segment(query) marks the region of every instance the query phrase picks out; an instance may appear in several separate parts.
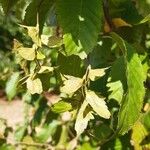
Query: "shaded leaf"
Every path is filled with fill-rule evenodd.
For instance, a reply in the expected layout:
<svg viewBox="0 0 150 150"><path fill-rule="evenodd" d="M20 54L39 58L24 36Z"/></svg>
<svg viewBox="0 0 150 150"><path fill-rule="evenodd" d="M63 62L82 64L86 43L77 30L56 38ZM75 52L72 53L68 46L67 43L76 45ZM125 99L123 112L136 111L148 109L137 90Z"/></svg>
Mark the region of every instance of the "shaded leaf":
<svg viewBox="0 0 150 150"><path fill-rule="evenodd" d="M20 0L0 0L0 2L2 5L3 10L6 15L8 15L8 14L12 8L17 2L18 1Z"/></svg>
<svg viewBox="0 0 150 150"><path fill-rule="evenodd" d="M37 22L37 13L39 17L39 22L40 34L42 31L42 29L47 17L48 13L52 6L54 1L52 0L32 0L32 1L28 7L27 7L25 16L23 24L24 23L25 25L32 26L36 26Z"/></svg>
<svg viewBox="0 0 150 150"><path fill-rule="evenodd" d="M86 1L88 0L72 0L74 1L67 0L65 1L57 0L56 7L57 8L58 20L65 34L64 37L65 50L67 54L67 55L78 54L82 52L83 51L88 54L93 48L96 44L101 25L102 13L102 1L97 0L91 1L93 0Z"/></svg>

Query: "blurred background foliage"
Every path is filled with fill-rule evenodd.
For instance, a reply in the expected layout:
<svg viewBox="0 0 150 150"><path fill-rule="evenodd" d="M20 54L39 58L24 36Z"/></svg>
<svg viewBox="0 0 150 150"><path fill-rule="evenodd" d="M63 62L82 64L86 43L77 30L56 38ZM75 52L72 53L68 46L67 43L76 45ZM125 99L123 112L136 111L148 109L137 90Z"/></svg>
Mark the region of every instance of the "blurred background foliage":
<svg viewBox="0 0 150 150"><path fill-rule="evenodd" d="M17 148L31 150L57 149L62 150L66 149L69 150L73 149L82 150L96 150L100 148L106 150L128 150L126 149L146 150L150 149L150 111L146 111L150 104L150 77L148 72L147 82L145 82L146 94L144 101L143 113L140 119L128 133L122 136L117 136L113 135L117 119L116 114L118 113L119 107L118 102L113 99L109 100L109 94L107 85L108 77L110 77L110 72L109 68L105 76L90 84L90 89L100 93L108 99L108 106L110 109L112 116L111 120L105 120L96 115L96 119L90 121L87 129L77 140L74 128L75 116L71 116L67 109L72 111L72 104L75 109L79 102L75 100L75 104L67 100L67 105L61 105L61 111L57 110L57 106L52 109L52 105L59 101L61 98L66 96L61 93L59 88L62 83L60 72L62 74L68 74L73 76L82 77L86 70L86 68L90 63L93 68L98 68L107 67L111 65L114 70L112 72L115 81L119 75L123 83L125 79L121 75L125 72L121 67L122 61L120 52L115 42L107 36L107 31L109 32L109 27L103 22L98 41L92 52L88 54L88 59L83 62L79 56L75 55L68 56L64 55L59 37L63 34L61 29L58 25L56 17L56 10L55 3L51 5L52 1L45 0L40 7L36 0L0 0L3 5L0 5L0 88L6 95L6 96L10 101L17 97L21 98L24 104L24 121L14 128L10 127L4 119L0 119L0 150L12 150ZM110 14L111 18L120 18L129 25L118 26L118 22L113 24L115 32L136 48L141 60L145 66L145 70L149 70L150 40L150 23L138 24L145 17L150 14L150 0L110 0L109 3ZM14 39L18 41L27 47L31 47L35 42L28 33L27 28L21 25L36 26L38 9L40 9L39 20L40 34L50 36L49 41L39 49L40 56L45 58L38 61L43 65L56 67L53 73L38 74L38 78L42 81L44 91L42 95L36 94L32 95L27 91L24 83L28 76L37 66L37 62L24 60L14 50ZM9 142L8 138L10 133L14 135L14 141ZM106 32L104 35L103 39L101 35ZM122 71L115 70L117 68Z"/></svg>

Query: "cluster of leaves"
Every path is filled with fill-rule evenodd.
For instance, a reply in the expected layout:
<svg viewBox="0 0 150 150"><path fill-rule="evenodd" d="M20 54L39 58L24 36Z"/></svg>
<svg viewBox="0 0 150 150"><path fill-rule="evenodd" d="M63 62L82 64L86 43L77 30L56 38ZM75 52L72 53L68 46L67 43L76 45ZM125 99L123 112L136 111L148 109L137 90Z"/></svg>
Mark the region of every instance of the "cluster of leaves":
<svg viewBox="0 0 150 150"><path fill-rule="evenodd" d="M6 85L6 92L9 100L13 99L17 93L21 93L23 101L25 105L24 111L25 117L24 121L14 132L15 142L12 143L11 149L18 147L21 149L63 149L71 150L76 149L96 149L100 147L103 149L113 149L117 150L124 149L137 149L150 148L149 142L150 134L150 107L149 70L150 28L149 1L142 1L138 0L134 2L130 0L64 0L1 0L0 12L6 17L2 19L6 24L9 16L15 17L14 25L21 31L23 39L16 35L13 41L12 51L15 62L18 66L15 73L12 74ZM9 150L10 144L5 133L7 128L6 123L2 122L4 128L0 131L1 147L3 149L8 146ZM55 93L57 98L53 99L48 96L49 93Z"/></svg>

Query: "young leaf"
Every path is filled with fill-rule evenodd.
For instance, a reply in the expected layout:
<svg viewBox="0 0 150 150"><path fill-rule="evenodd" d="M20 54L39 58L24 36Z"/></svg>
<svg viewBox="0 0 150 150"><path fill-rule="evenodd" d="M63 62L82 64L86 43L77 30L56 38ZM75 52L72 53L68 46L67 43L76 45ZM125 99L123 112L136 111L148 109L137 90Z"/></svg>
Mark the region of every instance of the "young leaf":
<svg viewBox="0 0 150 150"><path fill-rule="evenodd" d="M41 60L45 58L45 56L42 52L38 51L37 52L37 59Z"/></svg>
<svg viewBox="0 0 150 150"><path fill-rule="evenodd" d="M53 67L45 66L41 66L41 67L38 73L41 74L42 73L46 73L44 72L48 73L46 72L51 72L55 69Z"/></svg>
<svg viewBox="0 0 150 150"><path fill-rule="evenodd" d="M21 56L22 57L27 60L31 61L35 59L35 49L33 48L28 48L22 47L18 49L18 51Z"/></svg>
<svg viewBox="0 0 150 150"><path fill-rule="evenodd" d="M41 80L38 78L32 80L31 77L29 77L26 82L27 84L27 88L31 94L36 94L34 93L41 94L43 90Z"/></svg>
<svg viewBox="0 0 150 150"><path fill-rule="evenodd" d="M104 118L109 119L111 114L110 113L106 105L106 101L105 103L104 98L102 98L97 95L96 94L95 92L91 91L87 91L86 93L86 97L85 99L90 105L96 113L100 116Z"/></svg>
<svg viewBox="0 0 150 150"><path fill-rule="evenodd" d="M64 85L65 86L61 87L61 92L69 94L71 94L75 92L82 86L83 80L80 78L79 78L72 76L65 76L69 78L68 79L64 81Z"/></svg>
<svg viewBox="0 0 150 150"><path fill-rule="evenodd" d="M84 114L85 110L88 105L87 101L84 101L83 104L82 104L80 109L79 110L78 115L77 113L77 118L75 124L75 128L77 135L78 136L82 134L87 127L88 123L89 120L94 119L94 118L91 111L86 114Z"/></svg>
<svg viewBox="0 0 150 150"><path fill-rule="evenodd" d="M68 111L72 109L72 107L71 103L61 100L62 101L60 101L52 106L51 109L53 112L58 113L62 113Z"/></svg>
<svg viewBox="0 0 150 150"><path fill-rule="evenodd" d="M101 25L102 13L102 1L100 0L74 0L70 1L70 0L61 1L63 0L57 0L56 7L58 16L58 20L65 34L64 37L64 42L66 50L67 55L78 54L82 52L83 51L88 54L93 48L96 44Z"/></svg>
<svg viewBox="0 0 150 150"><path fill-rule="evenodd" d="M89 78L92 80L90 81L95 81L96 79L101 77L105 75L105 72L106 68L102 68L104 69L90 69L89 74Z"/></svg>
<svg viewBox="0 0 150 150"><path fill-rule="evenodd" d="M107 91L111 92L109 96L108 97L109 101L111 99L116 99L114 100L118 101L119 105L121 103L123 96L123 91L124 93L122 83L119 81L115 81L117 82L111 82L107 84L107 87L110 89Z"/></svg>
<svg viewBox="0 0 150 150"><path fill-rule="evenodd" d="M6 86L6 93L9 100L10 100L16 95L17 91L17 86L19 79L19 72L15 72L17 73L13 73L9 80L7 81Z"/></svg>

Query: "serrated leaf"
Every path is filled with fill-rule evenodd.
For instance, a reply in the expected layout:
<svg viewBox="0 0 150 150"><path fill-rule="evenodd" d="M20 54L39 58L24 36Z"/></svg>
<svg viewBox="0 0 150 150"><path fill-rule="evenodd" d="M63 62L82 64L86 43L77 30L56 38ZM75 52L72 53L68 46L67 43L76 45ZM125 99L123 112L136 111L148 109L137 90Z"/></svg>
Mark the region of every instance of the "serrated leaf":
<svg viewBox="0 0 150 150"><path fill-rule="evenodd" d="M82 61L79 56L74 55L70 56L67 57L60 53L59 54L57 59L57 63L59 67L59 71L63 74L68 74L72 76L82 77L84 71L83 70L82 65Z"/></svg>
<svg viewBox="0 0 150 150"><path fill-rule="evenodd" d="M61 87L60 91L61 89L61 92L69 94L71 94L75 92L82 86L83 80L80 78L72 76L66 76L68 79L64 81L64 85L65 86Z"/></svg>
<svg viewBox="0 0 150 150"><path fill-rule="evenodd" d="M19 72L15 72L17 73L13 73L9 80L7 81L6 86L6 90L5 88L7 96L10 101L15 95L16 97L17 90L17 86L19 79Z"/></svg>
<svg viewBox="0 0 150 150"><path fill-rule="evenodd" d="M55 69L53 67L45 66L41 66L41 67L38 73L40 74L43 73L51 72Z"/></svg>
<svg viewBox="0 0 150 150"><path fill-rule="evenodd" d="M84 101L83 104L82 104L80 109L79 110L78 115L77 113L77 118L75 124L75 128L77 135L78 136L82 134L87 127L88 123L89 120L94 119L94 118L91 111L90 111L87 113L86 114L84 113L86 108L88 105L87 101Z"/></svg>
<svg viewBox="0 0 150 150"><path fill-rule="evenodd" d="M91 81L94 81L99 78L105 75L105 72L106 68L101 68L103 69L90 69L89 72L89 77Z"/></svg>
<svg viewBox="0 0 150 150"><path fill-rule="evenodd" d="M115 82L111 82L107 84L108 89L109 88L108 92L111 92L108 97L109 101L111 99L116 99L114 100L118 101L119 105L121 103L123 96L124 90L123 92L123 87L121 81L117 81Z"/></svg>
<svg viewBox="0 0 150 150"><path fill-rule="evenodd" d="M70 103L66 101L60 100L62 101L60 101L52 106L51 109L53 112L58 113L62 113L68 111L72 109L72 107L71 103Z"/></svg>
<svg viewBox="0 0 150 150"><path fill-rule="evenodd" d="M41 94L43 90L41 80L39 78L33 79L30 78L32 77L29 77L26 82L27 84L27 88L31 94L36 94L34 93Z"/></svg>
<svg viewBox="0 0 150 150"><path fill-rule="evenodd" d="M83 51L87 54L91 51L96 44L101 25L102 13L102 1L96 0L88 0L90 1L84 0L71 0L73 1L68 0L64 1L60 0L57 0L56 7L57 12L58 16L58 20L65 34L64 37L65 50L67 54L67 55L78 54L82 52Z"/></svg>
<svg viewBox="0 0 150 150"><path fill-rule="evenodd" d="M26 10L28 6L32 1L33 0L20 0L16 3L15 8L15 14L16 18L20 20L21 21L23 21L25 16Z"/></svg>
<svg viewBox="0 0 150 150"><path fill-rule="evenodd" d="M105 103L104 98L98 96L95 92L91 91L87 91L86 93L86 97L85 99L90 105L96 113L100 116L104 118L109 119L111 114L110 113L107 106L106 105L106 101Z"/></svg>
<svg viewBox="0 0 150 150"><path fill-rule="evenodd" d="M133 47L126 42L120 37L117 34L113 33L113 38L117 43L122 50L124 54L124 59L126 71L127 87L127 92L122 102L121 101L121 105L118 118L118 129L120 134L123 134L127 132L134 124L138 119L140 116L140 114L144 98L145 93L144 82L146 79L146 75L144 71L143 67L137 53L135 51Z"/></svg>
<svg viewBox="0 0 150 150"><path fill-rule="evenodd" d="M48 13L52 6L54 2L54 0L32 0L32 1L28 7L27 7L24 20L24 24L30 26L36 26L37 22L37 13L39 17L39 21L38 24L39 22L40 35L42 32L43 26L46 20L46 18L48 14Z"/></svg>
<svg viewBox="0 0 150 150"><path fill-rule="evenodd" d="M22 57L27 60L31 61L35 59L35 49L33 48L28 48L22 47L18 49L18 52L21 56Z"/></svg>

